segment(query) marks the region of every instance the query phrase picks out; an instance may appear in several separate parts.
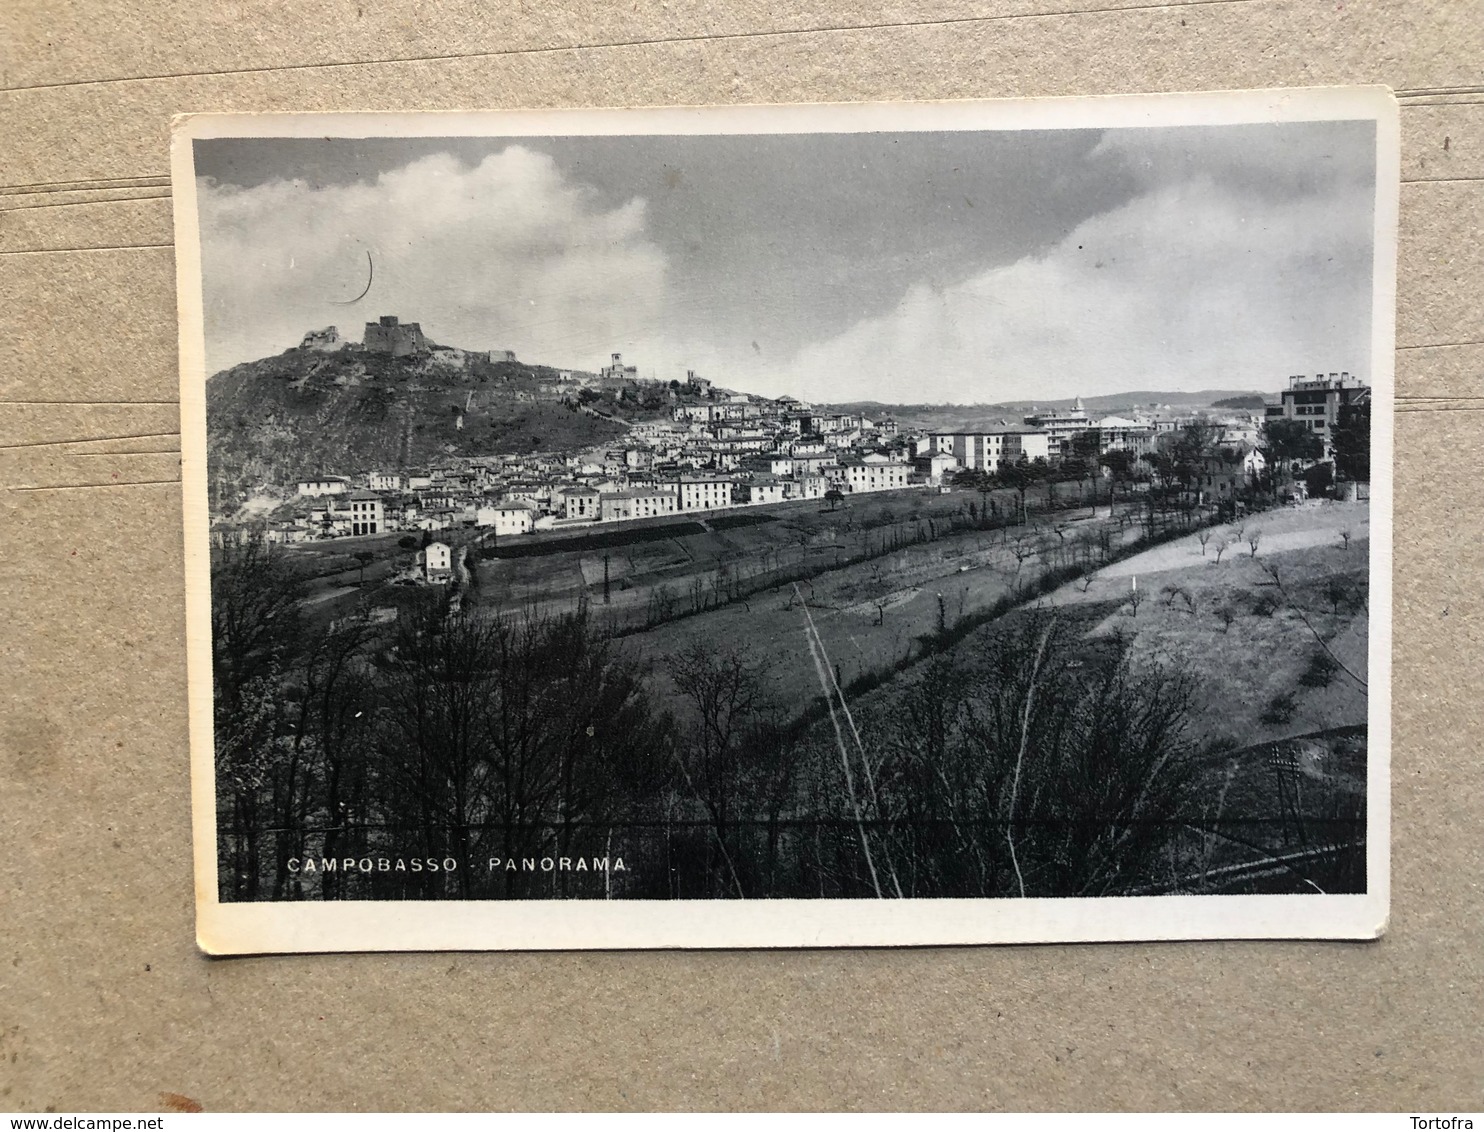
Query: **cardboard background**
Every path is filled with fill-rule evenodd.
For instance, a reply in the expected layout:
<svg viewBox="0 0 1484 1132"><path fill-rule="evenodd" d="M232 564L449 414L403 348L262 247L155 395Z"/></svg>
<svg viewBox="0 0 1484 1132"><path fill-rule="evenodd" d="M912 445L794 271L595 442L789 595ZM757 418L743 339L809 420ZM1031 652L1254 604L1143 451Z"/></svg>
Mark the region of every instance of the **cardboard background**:
<svg viewBox="0 0 1484 1132"><path fill-rule="evenodd" d="M1484 609L1473 574L1484 528L1474 489L1484 478L1484 393L1484 28L1469 0L1201 0L1154 6L1118 0L1088 11L1052 0L754 3L507 4L249 0L209 5L13 0L0 17L0 743L0 1109L152 1110L179 1093L211 1109L798 1108L1232 1108L1444 1110L1484 1107L1484 762L1478 755ZM1122 93L1330 83L1389 83L1401 96L1403 141L1397 371L1392 926L1380 943L1211 943L852 952L316 956L208 961L193 947L175 325L167 155L170 115L185 111L427 109Z"/></svg>

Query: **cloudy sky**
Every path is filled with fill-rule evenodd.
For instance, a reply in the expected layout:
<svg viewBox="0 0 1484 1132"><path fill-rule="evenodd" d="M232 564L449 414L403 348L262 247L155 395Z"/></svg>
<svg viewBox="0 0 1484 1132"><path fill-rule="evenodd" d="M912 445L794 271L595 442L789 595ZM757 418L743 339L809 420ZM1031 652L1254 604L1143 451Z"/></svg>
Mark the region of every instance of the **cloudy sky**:
<svg viewBox="0 0 1484 1132"><path fill-rule="evenodd" d="M817 399L963 403L1070 397L1137 389L1279 388L1291 372L1343 369L1369 377L1374 124L1334 122L1246 126L838 135L429 139L235 139L196 142L209 370L277 353L327 324L358 340L364 322L386 313L419 322L433 341L468 348L509 348L531 362L595 370L616 350L645 377L678 378L689 368L732 388ZM353 302L367 284L367 252L376 266L370 294Z"/></svg>

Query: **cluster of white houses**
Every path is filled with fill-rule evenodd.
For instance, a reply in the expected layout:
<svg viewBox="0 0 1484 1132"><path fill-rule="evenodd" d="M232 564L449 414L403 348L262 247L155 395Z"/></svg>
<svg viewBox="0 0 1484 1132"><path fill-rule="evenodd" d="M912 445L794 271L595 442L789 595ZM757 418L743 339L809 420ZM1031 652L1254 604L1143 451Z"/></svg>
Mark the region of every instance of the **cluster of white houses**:
<svg viewBox="0 0 1484 1132"><path fill-rule="evenodd" d="M939 487L963 469L996 474L1004 465L1024 461L1054 463L1075 454L1092 456L1121 448L1135 457L1154 451L1191 418L1142 412L1132 417L1090 415L1078 399L1071 408L959 429L903 435L892 420L875 422L859 414L818 410L792 398L767 399L720 390L692 373L683 387L686 402L674 405L669 419L636 424L616 446L577 455L496 456L460 459L444 467L413 473L373 470L355 479L327 474L298 481L296 514L270 527L272 541L476 527L504 537L579 525L629 521L852 494ZM1264 417L1285 416L1306 421L1328 441L1340 407L1369 392L1347 373L1293 378L1279 401L1263 410L1231 412L1221 419L1223 444L1243 457L1227 476L1250 475L1262 466L1256 447ZM615 353L607 371L631 371Z"/></svg>
<svg viewBox="0 0 1484 1132"><path fill-rule="evenodd" d="M877 452L809 465L810 471L778 475L766 470L691 470L672 475L596 476L516 485L491 483L480 465L470 469L443 469L424 475L404 477L377 471L355 480L326 474L298 482L297 492L304 505L293 519L276 524L269 530L271 541L292 542L319 537L350 537L400 531L486 528L498 537L569 527L824 498L832 490L848 493L900 490L927 483L913 461Z"/></svg>

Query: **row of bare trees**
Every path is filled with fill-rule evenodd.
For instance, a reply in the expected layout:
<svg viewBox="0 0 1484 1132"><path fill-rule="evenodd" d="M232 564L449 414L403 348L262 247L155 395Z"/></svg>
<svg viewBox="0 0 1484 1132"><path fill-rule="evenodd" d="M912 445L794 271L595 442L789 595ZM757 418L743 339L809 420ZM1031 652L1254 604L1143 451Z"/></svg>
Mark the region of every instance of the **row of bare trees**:
<svg viewBox="0 0 1484 1132"><path fill-rule="evenodd" d="M585 609L564 617L455 617L435 598L407 606L391 633L353 616L326 630L305 625L295 573L257 541L224 551L213 572L216 761L221 889L224 900L371 895L414 897L520 895L573 882L572 875L491 871L487 861L605 856L615 823L630 822L664 786L668 720L652 711L642 671L593 627ZM460 861L455 871L304 872L303 859L382 859Z"/></svg>
<svg viewBox="0 0 1484 1132"><path fill-rule="evenodd" d="M704 895L862 897L1106 895L1148 885L1164 868L1186 817L1195 812L1196 745L1192 730L1196 689L1190 677L1152 666L1136 666L1124 640L1089 648L1073 625L1046 612L1025 611L1007 628L925 661L903 682L853 704L847 701L817 635L806 632L819 676L820 695L807 727L782 726L776 692L763 665L746 648L695 644L670 658L667 667L680 694L681 737L674 750L687 790L705 812L705 844L695 848L713 858L712 886Z"/></svg>

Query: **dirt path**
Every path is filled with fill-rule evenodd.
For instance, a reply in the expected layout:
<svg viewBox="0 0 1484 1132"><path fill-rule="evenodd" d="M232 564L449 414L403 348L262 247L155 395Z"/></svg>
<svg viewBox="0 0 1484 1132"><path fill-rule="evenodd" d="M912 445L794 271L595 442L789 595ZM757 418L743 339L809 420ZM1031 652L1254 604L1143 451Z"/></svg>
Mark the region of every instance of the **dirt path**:
<svg viewBox="0 0 1484 1132"><path fill-rule="evenodd" d="M1252 516L1240 522L1212 528L1210 541L1203 551L1195 535L1156 547L1100 570L1095 580L1120 578L1191 567L1202 558L1214 560L1216 545L1225 538L1229 544L1222 557L1249 556L1250 548L1246 540L1254 532L1260 533L1258 556L1342 543L1340 531L1349 531L1354 542L1369 537L1369 504L1364 502L1346 503L1325 501ZM1240 529L1243 536L1239 541L1237 533Z"/></svg>

